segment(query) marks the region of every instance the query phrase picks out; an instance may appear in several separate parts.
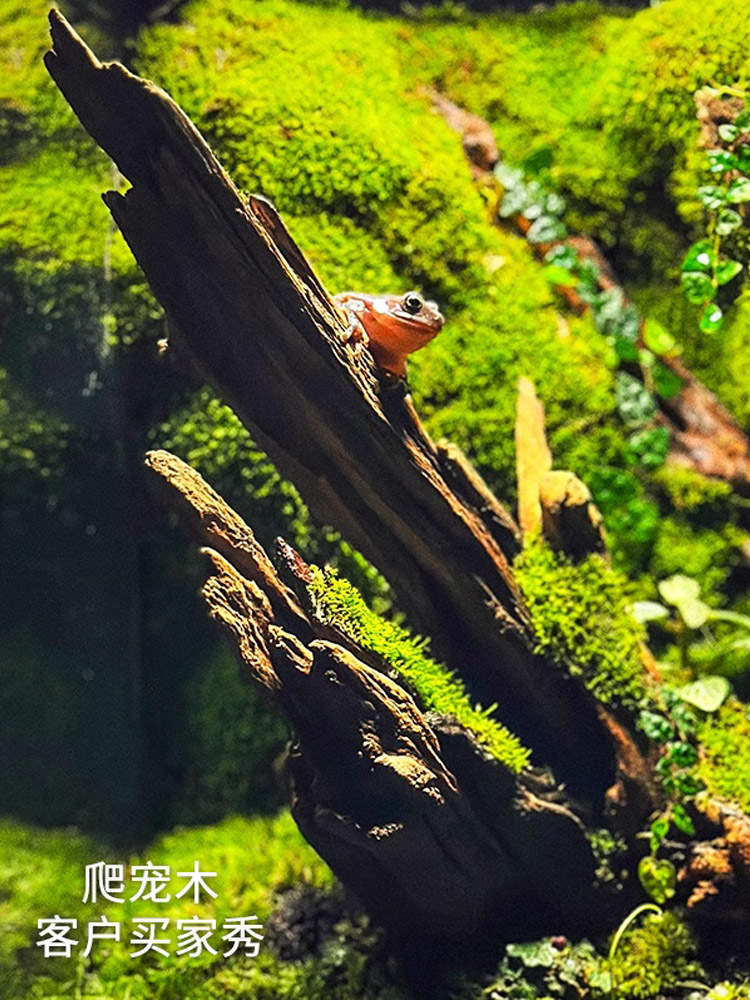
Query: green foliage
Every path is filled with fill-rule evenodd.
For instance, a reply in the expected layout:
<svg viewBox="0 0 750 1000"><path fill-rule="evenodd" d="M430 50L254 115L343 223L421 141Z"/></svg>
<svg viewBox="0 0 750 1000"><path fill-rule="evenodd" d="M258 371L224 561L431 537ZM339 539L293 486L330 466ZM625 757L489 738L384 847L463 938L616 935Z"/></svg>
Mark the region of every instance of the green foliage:
<svg viewBox="0 0 750 1000"><path fill-rule="evenodd" d="M269 796L275 800L273 762L283 751L288 738L287 727L277 713L264 703L260 689L241 679L235 658L223 646L210 651L196 672L187 682L184 693L185 720L179 731L179 744L172 753L184 771L169 813L179 822L210 822L230 813L265 806Z"/></svg>
<svg viewBox="0 0 750 1000"><path fill-rule="evenodd" d="M712 604L718 603L722 587L730 571L739 564L741 557L741 545L745 536L731 522L723 524L719 529L697 526L684 516L674 516L661 522L654 544L650 570L656 578L666 577L679 572L699 580L707 601Z"/></svg>
<svg viewBox="0 0 750 1000"><path fill-rule="evenodd" d="M256 915L263 924L272 910L276 893L301 883L328 888L333 883L330 871L303 840L287 811L272 818L229 819L216 826L178 831L158 839L141 856L122 860L132 864L150 860L157 865L169 865L173 873L191 870L197 858L203 871L216 871L219 877L211 882L218 898L206 896L196 905L189 894L178 900L173 896L184 880L175 878L167 889L173 900L157 905L150 901L83 904L84 866L100 860L115 861L99 844L75 834L44 833L7 821L0 828L3 863L0 875L2 930L0 934L0 985L4 996L25 1000L40 997L94 995L120 1000L126 997L200 1000L226 996L228 990L248 1000L267 1000L288 982L294 989L285 995L303 1000L306 983L312 978L310 967L287 967L262 947L258 958L225 960L205 952L197 957L164 958L153 954L130 958L129 933L138 915L168 917L172 922L166 936L174 936L175 920L197 916L216 920L219 927L227 917ZM45 959L35 944L38 919L56 914L77 917L80 929L89 920L98 919L103 909L107 919L123 923L122 943L99 942L88 961L80 957Z"/></svg>
<svg viewBox="0 0 750 1000"><path fill-rule="evenodd" d="M576 565L538 540L527 546L514 565L516 576L531 614L538 652L550 657L558 666L581 678L588 689L607 704L633 707L644 698L643 667L640 649L644 631L629 612L624 579L598 555L592 555Z"/></svg>
<svg viewBox="0 0 750 1000"><path fill-rule="evenodd" d="M586 940L573 944L562 938L546 938L539 941L507 945L506 957L501 963L491 983L481 993L482 1000L533 1000L537 998L558 997L562 1000L573 1000L586 995L601 996L609 988L609 975L594 947Z"/></svg>
<svg viewBox="0 0 750 1000"><path fill-rule="evenodd" d="M698 768L698 774L706 786L708 794L733 802L746 813L750 811L750 717L747 706L735 698L727 699L716 714L706 716L699 730L702 753Z"/></svg>
<svg viewBox="0 0 750 1000"><path fill-rule="evenodd" d="M269 546L278 534L286 534L294 545L309 552L312 541L312 528L308 512L295 488L282 478L229 407L218 400L211 390L204 387L192 396L184 406L172 414L169 420L151 434L153 443L178 455L197 470L223 496L233 498L239 512L247 517L262 544Z"/></svg>
<svg viewBox="0 0 750 1000"><path fill-rule="evenodd" d="M691 469L675 465L661 467L654 475L654 479L664 491L671 506L677 511L684 512L698 518L716 523L727 519L729 502L733 492L730 484L723 480L708 478Z"/></svg>
<svg viewBox="0 0 750 1000"><path fill-rule="evenodd" d="M106 854L94 841L69 831L42 831L8 820L0 823L0 935L0 992L5 997L22 999L32 977L43 974L57 993L60 983L73 974L71 963L61 962L62 966L43 960L40 949L29 946L36 936L38 919L58 913L83 918L87 908L81 904L82 873L86 864Z"/></svg>
<svg viewBox="0 0 750 1000"><path fill-rule="evenodd" d="M611 973L614 996L645 1000L676 986L679 982L701 974L700 966L691 958L695 951L695 944L689 930L674 912L665 912L658 914L648 914L641 927L627 929L621 937L611 963Z"/></svg>
<svg viewBox="0 0 750 1000"><path fill-rule="evenodd" d="M428 709L444 715L452 716L473 733L481 744L512 771L518 772L528 763L529 753L510 732L490 717L495 708L481 710L473 706L460 678L425 654L426 642L412 637L405 629L374 614L354 587L331 569L321 570L315 568L309 588L316 612L322 620L341 629L356 642L384 659L411 685Z"/></svg>

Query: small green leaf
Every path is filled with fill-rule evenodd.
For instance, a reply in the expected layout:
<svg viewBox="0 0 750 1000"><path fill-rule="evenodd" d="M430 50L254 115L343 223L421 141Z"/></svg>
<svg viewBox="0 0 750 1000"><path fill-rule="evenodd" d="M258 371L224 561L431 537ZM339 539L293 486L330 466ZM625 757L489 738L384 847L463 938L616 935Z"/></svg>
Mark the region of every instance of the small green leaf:
<svg viewBox="0 0 750 1000"><path fill-rule="evenodd" d="M716 231L719 236L724 236L730 234L742 226L742 217L734 209L724 208L719 211L716 224Z"/></svg>
<svg viewBox="0 0 750 1000"><path fill-rule="evenodd" d="M705 207L710 211L714 211L721 207L725 202L726 198L726 189L717 185L704 185L699 187L697 193L700 200Z"/></svg>
<svg viewBox="0 0 750 1000"><path fill-rule="evenodd" d="M738 167L738 161L735 155L725 150L709 150L708 155L711 172L715 174L722 174Z"/></svg>
<svg viewBox="0 0 750 1000"><path fill-rule="evenodd" d="M684 806L680 803L675 803L673 807L671 818L675 826L682 832L691 837L695 832L694 825Z"/></svg>
<svg viewBox="0 0 750 1000"><path fill-rule="evenodd" d="M671 760L679 767L689 767L696 763L698 759L697 752L692 744L680 741L672 744L668 748L668 753Z"/></svg>
<svg viewBox="0 0 750 1000"><path fill-rule="evenodd" d="M715 274L716 280L719 286L726 284L742 271L743 265L739 262L735 260L723 260L717 266Z"/></svg>
<svg viewBox="0 0 750 1000"><path fill-rule="evenodd" d="M636 461L645 468L654 469L664 464L668 452L670 439L668 429L661 427L641 430L630 436L627 443L627 456L629 460Z"/></svg>
<svg viewBox="0 0 750 1000"><path fill-rule="evenodd" d="M702 312L699 321L699 327L702 332L708 334L714 333L721 329L723 325L723 313L720 307L714 302L707 302Z"/></svg>
<svg viewBox="0 0 750 1000"><path fill-rule="evenodd" d="M750 124L750 109L745 109L736 116L734 120L734 125L740 130L747 128Z"/></svg>
<svg viewBox="0 0 750 1000"><path fill-rule="evenodd" d="M693 630L697 630L703 626L709 618L710 610L709 606L699 599L685 599L678 606L679 613L687 627Z"/></svg>
<svg viewBox="0 0 750 1000"><path fill-rule="evenodd" d="M675 776L675 784L678 793L683 796L691 796L696 794L705 787L703 782L690 773L682 773Z"/></svg>
<svg viewBox="0 0 750 1000"><path fill-rule="evenodd" d="M660 814L652 823L650 829L650 842L652 853L654 855L668 833L669 827L669 820L664 816Z"/></svg>
<svg viewBox="0 0 750 1000"><path fill-rule="evenodd" d="M567 236L567 231L564 225L557 219L549 215L542 215L533 222L526 235L527 240L533 244L539 244L563 239Z"/></svg>
<svg viewBox="0 0 750 1000"><path fill-rule="evenodd" d="M727 678L717 675L708 675L678 689L676 693L684 701L708 713L715 712L721 706L731 690L731 686Z"/></svg>
<svg viewBox="0 0 750 1000"><path fill-rule="evenodd" d="M739 129L736 125L730 124L721 124L718 128L718 135L723 142L731 143L739 136Z"/></svg>
<svg viewBox="0 0 750 1000"><path fill-rule="evenodd" d="M713 298L714 290L713 282L709 274L695 271L683 271L681 275L681 281L684 293L688 301L693 304L700 304Z"/></svg>
<svg viewBox="0 0 750 1000"><path fill-rule="evenodd" d="M727 191L726 200L730 203L735 204L739 204L750 201L750 178L746 177L740 177L733 181L730 185Z"/></svg>
<svg viewBox="0 0 750 1000"><path fill-rule="evenodd" d="M657 355L662 355L673 352L676 346L676 342L673 336L657 321L651 318L645 320L643 332L643 340L645 345Z"/></svg>
<svg viewBox="0 0 750 1000"><path fill-rule="evenodd" d="M669 861L665 859L658 860L648 854L640 860L638 867L638 878L645 892L658 904L662 904L674 896L676 889L676 870L674 865Z"/></svg>
<svg viewBox="0 0 750 1000"><path fill-rule="evenodd" d="M645 623L662 619L669 617L670 612L665 606L657 602L651 601L636 601L631 607L631 612L637 621L641 623Z"/></svg>
<svg viewBox="0 0 750 1000"><path fill-rule="evenodd" d="M555 264L572 270L579 263L580 259L578 253L574 247L568 244L558 244L550 249L544 257L545 264Z"/></svg>
<svg viewBox="0 0 750 1000"><path fill-rule="evenodd" d="M639 359L639 352L637 347L633 340L619 335L614 335L614 348L619 360L629 362L637 362Z"/></svg>
<svg viewBox="0 0 750 1000"><path fill-rule="evenodd" d="M712 244L706 240L702 240L695 243L689 248L682 265L682 272L702 272L711 273L716 262L716 255Z"/></svg>
<svg viewBox="0 0 750 1000"><path fill-rule="evenodd" d="M578 283L578 278L567 267L557 264L550 264L544 270L545 277L552 285L563 287L575 287Z"/></svg>
<svg viewBox="0 0 750 1000"><path fill-rule="evenodd" d="M697 600L700 595L700 585L694 578L681 574L676 574L659 582L657 586L661 597L670 604L678 606L686 600Z"/></svg>
<svg viewBox="0 0 750 1000"><path fill-rule="evenodd" d="M682 380L677 374L663 364L658 363L654 367L652 374L656 391L663 399L671 399L678 395L682 388Z"/></svg>
<svg viewBox="0 0 750 1000"><path fill-rule="evenodd" d="M653 418L656 410L656 404L654 398L641 382L626 372L618 372L615 386L617 408L621 417L626 424L636 426L646 423Z"/></svg>
<svg viewBox="0 0 750 1000"><path fill-rule="evenodd" d="M639 714L637 720L637 727L645 734L647 738L657 743L662 743L667 741L673 734L673 729L672 725L666 717L660 714L646 710L642 710Z"/></svg>

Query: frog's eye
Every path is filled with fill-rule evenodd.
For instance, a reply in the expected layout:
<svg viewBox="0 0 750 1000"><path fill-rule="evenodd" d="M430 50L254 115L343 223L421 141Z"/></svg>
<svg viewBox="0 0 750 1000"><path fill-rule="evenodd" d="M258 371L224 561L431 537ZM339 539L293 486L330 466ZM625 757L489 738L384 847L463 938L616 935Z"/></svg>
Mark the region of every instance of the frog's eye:
<svg viewBox="0 0 750 1000"><path fill-rule="evenodd" d="M423 307L424 301L418 293L414 292L407 292L403 299L403 306L406 312L415 315L419 313Z"/></svg>

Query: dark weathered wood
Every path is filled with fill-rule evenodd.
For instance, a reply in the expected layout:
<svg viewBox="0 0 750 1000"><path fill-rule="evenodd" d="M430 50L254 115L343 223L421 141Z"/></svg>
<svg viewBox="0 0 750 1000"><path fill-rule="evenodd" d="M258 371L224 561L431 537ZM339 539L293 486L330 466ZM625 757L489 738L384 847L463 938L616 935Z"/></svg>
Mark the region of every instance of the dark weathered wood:
<svg viewBox="0 0 750 1000"><path fill-rule="evenodd" d="M348 337L346 321L307 266L266 201L241 196L191 122L165 93L116 64L102 65L58 13L50 14L54 50L45 57L47 68L89 132L112 157L133 186L124 196L110 191L104 198L167 314L174 339L252 431L257 441L298 488L318 520L334 526L385 573L414 624L432 639L435 653L461 672L478 700L499 705L498 714L535 753L535 761L551 763L557 776L598 808L615 775L615 754L592 697L533 653L529 621L507 560L518 550L510 519L492 511L465 476L448 474L444 456L425 434L402 385L381 384L369 353Z"/></svg>
<svg viewBox="0 0 750 1000"><path fill-rule="evenodd" d="M250 529L192 469L175 456L161 451L148 454L147 464L172 495L205 548L212 569L203 591L210 613L226 635L246 675L266 687L279 702L297 735L298 745L289 758L293 814L305 837L395 937L415 947L437 939L447 945L464 945L469 934L487 935L496 941L508 935L597 929L608 911L610 920L633 902L630 892L615 900L594 881L595 860L585 826L552 781L539 774L514 775L477 745L473 737L452 720L427 715L384 662L305 612L278 575ZM309 566L286 545L283 560L300 583L309 578Z"/></svg>

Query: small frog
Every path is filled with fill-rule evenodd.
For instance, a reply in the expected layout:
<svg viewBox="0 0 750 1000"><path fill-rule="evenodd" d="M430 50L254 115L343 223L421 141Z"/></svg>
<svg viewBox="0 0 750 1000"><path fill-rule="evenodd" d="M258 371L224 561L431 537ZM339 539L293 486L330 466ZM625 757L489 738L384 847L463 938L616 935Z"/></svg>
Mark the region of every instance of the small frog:
<svg viewBox="0 0 750 1000"><path fill-rule="evenodd" d="M426 301L418 292L410 291L402 295L374 295L356 292L343 292L334 296L335 301L347 311L350 322L350 336L367 344L377 365L394 376L404 377L406 373L405 357L427 344L442 329L444 318L433 301Z"/></svg>

